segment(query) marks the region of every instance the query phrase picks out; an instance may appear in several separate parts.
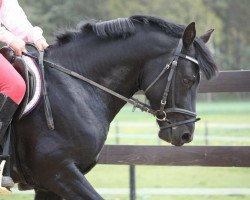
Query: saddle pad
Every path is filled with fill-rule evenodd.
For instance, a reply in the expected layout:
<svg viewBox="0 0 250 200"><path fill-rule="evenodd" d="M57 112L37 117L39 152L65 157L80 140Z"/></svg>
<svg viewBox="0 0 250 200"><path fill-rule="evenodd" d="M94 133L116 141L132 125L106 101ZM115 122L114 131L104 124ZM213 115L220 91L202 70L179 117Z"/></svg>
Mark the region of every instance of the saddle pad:
<svg viewBox="0 0 250 200"><path fill-rule="evenodd" d="M42 80L41 75L39 71L38 67L32 59L26 56L22 56L22 58L25 63L27 68L28 68L29 74L31 74L32 77L33 75L34 81L34 93L33 98L32 96L30 100L25 107L23 112L21 115L21 117L28 114L29 113L35 108L40 99L42 90L41 81Z"/></svg>

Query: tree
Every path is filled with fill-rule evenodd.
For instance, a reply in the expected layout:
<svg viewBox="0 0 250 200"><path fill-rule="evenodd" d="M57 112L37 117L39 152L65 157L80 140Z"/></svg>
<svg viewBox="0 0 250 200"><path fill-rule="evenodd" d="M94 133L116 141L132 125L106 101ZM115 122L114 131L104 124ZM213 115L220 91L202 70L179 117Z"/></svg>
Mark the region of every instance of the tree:
<svg viewBox="0 0 250 200"><path fill-rule="evenodd" d="M34 24L42 27L45 33L45 35L51 42L54 38L54 34L62 29L75 27L80 21L92 18L97 19L101 19L105 14L105 10L102 9L102 7L105 7L105 1L99 0L73 0L69 1L61 0L45 0L41 1L27 0L20 0L19 2L22 6L26 13L29 17L30 21Z"/></svg>
<svg viewBox="0 0 250 200"><path fill-rule="evenodd" d="M249 36L250 32L249 26L250 28L250 12L249 1L247 0L236 1L232 0L204 0L205 4L212 9L213 12L219 17L220 17L223 22L222 27L223 35L222 40L217 47L218 50L222 56L221 59L221 64L223 68L232 69L249 69L250 51L250 40Z"/></svg>
<svg viewBox="0 0 250 200"><path fill-rule="evenodd" d="M201 31L201 33L213 27L220 29L221 25L221 20L205 6L202 0L180 0L176 1L168 0L153 0L155 1L147 0L125 0L127 1L119 0L108 0L108 18L127 17L136 14L142 14L153 15L161 17L164 19L172 21L178 23L183 24L187 24L193 21L195 21L197 24L198 31Z"/></svg>

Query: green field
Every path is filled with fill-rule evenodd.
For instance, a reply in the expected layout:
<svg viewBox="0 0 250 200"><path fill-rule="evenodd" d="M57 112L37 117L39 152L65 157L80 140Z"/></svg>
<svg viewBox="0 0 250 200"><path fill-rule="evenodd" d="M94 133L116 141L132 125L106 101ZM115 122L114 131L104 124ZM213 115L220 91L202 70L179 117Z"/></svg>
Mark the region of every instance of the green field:
<svg viewBox="0 0 250 200"><path fill-rule="evenodd" d="M137 188L245 188L250 189L250 168L222 168L200 167L178 167L136 166L136 184ZM250 102L219 102L215 103L197 103L197 113L203 120L197 124L194 141L189 145L205 145L205 132L207 132L209 145L250 145L250 129L249 125L250 115ZM136 144L140 145L145 144L154 145L158 144L169 145L158 140L157 133L158 129L154 119L146 113L141 113L139 110L134 113L131 112L131 106L126 106L116 118L112 124L107 142L107 144L114 144L118 142L121 144ZM88 180L92 183L95 188L128 188L129 184L129 170L128 166L97 165L87 176ZM156 195L147 195L137 194L138 200L223 200L246 200L250 199L250 195L201 195L197 196L189 195L170 196L158 194ZM29 200L33 199L33 195L14 195L10 197L0 197L0 200ZM103 195L105 199L120 200L129 200L128 194L124 195ZM117 135L124 137L116 138Z"/></svg>

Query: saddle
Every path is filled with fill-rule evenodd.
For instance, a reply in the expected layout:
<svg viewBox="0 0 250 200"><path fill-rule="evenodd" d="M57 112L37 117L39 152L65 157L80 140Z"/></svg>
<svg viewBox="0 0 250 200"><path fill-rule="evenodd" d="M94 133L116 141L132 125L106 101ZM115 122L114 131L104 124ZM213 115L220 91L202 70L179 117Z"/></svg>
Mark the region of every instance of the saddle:
<svg viewBox="0 0 250 200"><path fill-rule="evenodd" d="M41 74L37 65L37 61L33 60L30 58L26 56L19 57L15 56L13 50L8 47L1 47L0 52L13 66L16 70L22 77L24 80L26 84L26 92L24 97L15 114L15 118L20 119L32 111L36 106L40 99L42 90L41 81ZM35 51L31 52L31 53L35 54L36 52ZM32 48L28 50L32 51Z"/></svg>
<svg viewBox="0 0 250 200"><path fill-rule="evenodd" d="M19 57L15 56L13 50L8 47L1 47L0 52L13 66L16 70L23 78L26 84L26 91L25 95L16 112L14 116L15 120L19 120L20 119L32 111L36 106L40 99L42 91L42 81L41 74L39 68L37 64L38 61L26 56ZM14 142L15 135L12 128L12 125L10 125L7 131L7 134L5 134L5 138L0 145L0 150L3 150L3 155L0 156L0 160L2 160L0 168L0 187L2 182L2 174L6 162L6 172L8 176L10 173L10 154L12 151L12 161L15 160L14 162L17 163L17 161L14 155L15 153L11 144ZM23 190L30 189L30 186L25 184L25 177L20 176L24 183L19 184L19 189ZM37 54L36 49L32 51L29 47L30 54ZM18 168L20 168L20 164L18 162ZM38 58L38 55L33 56Z"/></svg>

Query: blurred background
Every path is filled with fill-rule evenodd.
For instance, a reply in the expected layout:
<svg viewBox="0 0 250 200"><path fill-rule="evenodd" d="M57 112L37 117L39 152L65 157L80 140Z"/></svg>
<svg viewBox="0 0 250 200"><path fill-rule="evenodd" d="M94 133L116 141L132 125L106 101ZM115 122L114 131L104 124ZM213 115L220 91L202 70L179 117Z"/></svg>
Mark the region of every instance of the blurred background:
<svg viewBox="0 0 250 200"><path fill-rule="evenodd" d="M250 0L244 0L153 0L73 0L69 1L63 0L18 0L33 24L42 27L46 37L50 43L54 42L56 33L66 29L75 28L80 21L93 19L98 20L107 20L120 17L129 17L130 15L141 14L158 16L166 20L186 25L192 21L196 22L197 34L200 35L212 28L216 29L208 45L213 53L220 70L250 70ZM136 166L136 176L137 200L236 200L250 200L250 168L182 167L170 167ZM194 140L190 145L215 145L222 146L231 145L250 146L250 93L207 93L209 94L198 94L197 113L203 119L197 123ZM168 145L158 139L158 128L153 118L147 114L137 111L133 113L130 105L124 107L112 123L106 144L164 145ZM97 165L87 176L88 180L98 189L105 199L122 200L129 200L129 166ZM19 193L15 190L14 194L10 197L0 197L0 200L29 200L33 199L33 192Z"/></svg>
<svg viewBox="0 0 250 200"><path fill-rule="evenodd" d="M199 36L209 29L214 28L216 29L213 39L210 44L220 67L223 69L246 69L249 67L250 53L250 8L248 0L174 0L176 1L168 0L106 0L73 0L69 1L63 0L41 0L37 1L31 0L18 0L27 14L30 20L34 25L38 25L42 27L49 41L53 42L55 33L66 28L74 28L80 21L89 19L106 20L121 17L129 17L130 15L139 14L155 15L167 20L181 24L187 24L195 20L198 34Z"/></svg>

